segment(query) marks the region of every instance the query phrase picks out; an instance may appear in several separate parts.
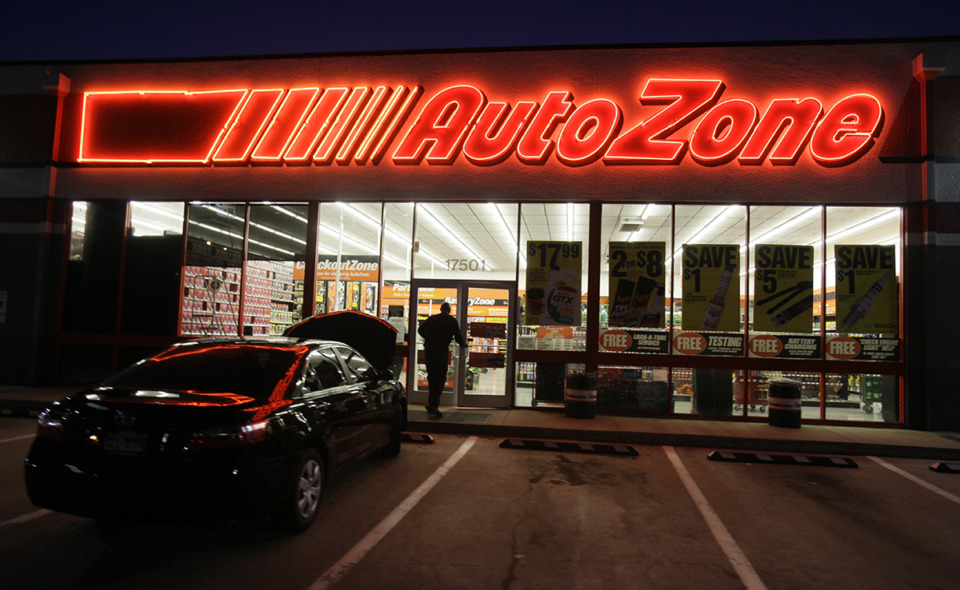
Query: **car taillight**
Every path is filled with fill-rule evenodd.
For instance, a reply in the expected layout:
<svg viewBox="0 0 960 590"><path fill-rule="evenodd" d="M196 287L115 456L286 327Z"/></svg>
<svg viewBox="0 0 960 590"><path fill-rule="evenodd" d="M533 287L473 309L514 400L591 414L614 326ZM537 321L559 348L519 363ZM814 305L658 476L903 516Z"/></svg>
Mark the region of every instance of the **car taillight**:
<svg viewBox="0 0 960 590"><path fill-rule="evenodd" d="M37 431L36 436L39 438L45 438L63 442L66 440L66 420L64 416L59 413L52 412L50 409L46 409L39 414L37 421Z"/></svg>
<svg viewBox="0 0 960 590"><path fill-rule="evenodd" d="M184 448L188 451L196 451L221 449L248 446L266 439L270 432L268 420L253 423L229 427L205 429L194 432Z"/></svg>

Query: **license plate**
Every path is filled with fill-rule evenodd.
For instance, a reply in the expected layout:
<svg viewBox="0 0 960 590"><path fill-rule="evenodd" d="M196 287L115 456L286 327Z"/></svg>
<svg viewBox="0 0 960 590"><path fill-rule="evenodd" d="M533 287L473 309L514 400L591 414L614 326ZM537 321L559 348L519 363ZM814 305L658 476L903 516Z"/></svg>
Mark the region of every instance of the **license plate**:
<svg viewBox="0 0 960 590"><path fill-rule="evenodd" d="M142 433L130 432L120 432L104 437L103 442L103 449L107 452L125 454L143 453L146 449L148 435Z"/></svg>

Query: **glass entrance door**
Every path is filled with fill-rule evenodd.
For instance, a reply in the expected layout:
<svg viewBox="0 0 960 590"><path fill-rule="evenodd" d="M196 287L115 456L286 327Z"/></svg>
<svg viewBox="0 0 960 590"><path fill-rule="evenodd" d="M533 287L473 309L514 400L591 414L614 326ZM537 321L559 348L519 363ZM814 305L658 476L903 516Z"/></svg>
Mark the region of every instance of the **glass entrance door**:
<svg viewBox="0 0 960 590"><path fill-rule="evenodd" d="M514 378L512 355L516 330L515 319L516 286L514 282L497 281L434 280L413 280L411 287L411 308L418 311L412 315L411 334L415 334L421 322L432 315L439 313L441 304L447 302L451 307L451 313L456 319L467 342L467 347L460 347L455 341L450 344L449 366L440 405L455 405L459 407L509 407L512 402ZM420 404L426 401L428 388L422 337L416 336L416 346L411 346L408 365L417 368L407 377L411 403Z"/></svg>

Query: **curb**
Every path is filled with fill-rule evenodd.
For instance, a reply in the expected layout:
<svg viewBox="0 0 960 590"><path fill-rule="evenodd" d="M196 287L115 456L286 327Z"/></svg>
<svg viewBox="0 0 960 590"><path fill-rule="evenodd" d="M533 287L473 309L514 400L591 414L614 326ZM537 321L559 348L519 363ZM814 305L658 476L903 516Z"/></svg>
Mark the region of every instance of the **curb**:
<svg viewBox="0 0 960 590"><path fill-rule="evenodd" d="M687 447L721 450L759 451L804 454L834 454L922 459L953 462L960 462L960 449L870 443L748 438L708 435L585 430L569 430L553 428L430 421L408 421L407 433L471 435L512 438L542 439L614 444ZM34 419L53 401L3 400L0 404L0 418L7 417Z"/></svg>
<svg viewBox="0 0 960 590"><path fill-rule="evenodd" d="M759 451L805 454L837 454L956 461L960 460L960 449L951 449L881 444L794 440L778 440L705 435L608 431L582 431L547 428L443 422L420 422L410 421L406 431L439 434L459 434L514 438L555 439L585 442L705 448L710 449Z"/></svg>

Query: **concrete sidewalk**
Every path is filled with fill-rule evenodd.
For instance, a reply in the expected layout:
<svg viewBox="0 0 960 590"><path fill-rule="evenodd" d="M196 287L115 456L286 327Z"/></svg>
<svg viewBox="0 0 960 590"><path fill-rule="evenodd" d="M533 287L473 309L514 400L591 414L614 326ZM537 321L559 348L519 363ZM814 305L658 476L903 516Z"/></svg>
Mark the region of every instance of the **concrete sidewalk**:
<svg viewBox="0 0 960 590"><path fill-rule="evenodd" d="M937 433L888 427L805 424L800 428L779 428L760 422L703 419L692 417L661 418L601 415L591 419L569 418L562 408L470 409L443 407L443 419L429 418L421 405L411 405L408 431L416 433L463 434L510 438L548 439L605 443L693 447L709 449L821 454L869 455L928 459L936 461L960 462L960 433ZM78 390L61 387L32 388L0 386L0 417L35 417L46 405Z"/></svg>

